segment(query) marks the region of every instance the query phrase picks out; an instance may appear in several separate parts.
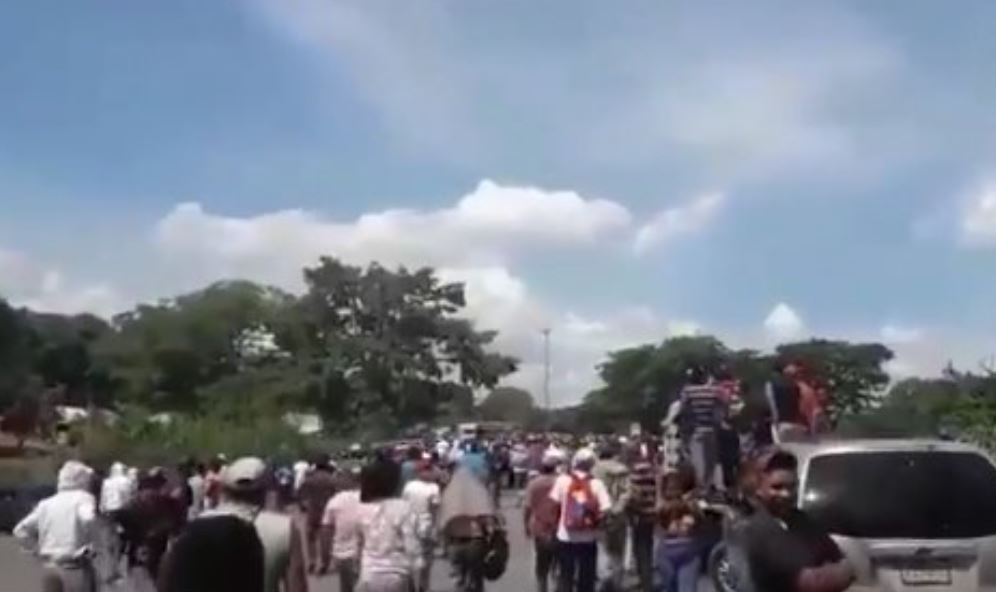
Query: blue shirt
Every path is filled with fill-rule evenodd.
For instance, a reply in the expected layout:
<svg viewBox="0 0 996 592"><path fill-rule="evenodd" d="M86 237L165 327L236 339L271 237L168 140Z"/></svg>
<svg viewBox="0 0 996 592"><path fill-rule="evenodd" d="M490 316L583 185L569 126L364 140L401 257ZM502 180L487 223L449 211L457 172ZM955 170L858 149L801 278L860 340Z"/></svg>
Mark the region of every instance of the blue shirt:
<svg viewBox="0 0 996 592"><path fill-rule="evenodd" d="M460 461L460 465L467 468L473 474L482 481L487 481L490 473L490 468L486 454L482 452L465 452Z"/></svg>

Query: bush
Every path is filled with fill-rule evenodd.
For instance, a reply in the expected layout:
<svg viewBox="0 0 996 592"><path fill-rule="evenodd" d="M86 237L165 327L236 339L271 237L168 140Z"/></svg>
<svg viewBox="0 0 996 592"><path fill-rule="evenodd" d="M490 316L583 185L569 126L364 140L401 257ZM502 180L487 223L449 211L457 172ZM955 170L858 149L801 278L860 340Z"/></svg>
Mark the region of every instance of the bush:
<svg viewBox="0 0 996 592"><path fill-rule="evenodd" d="M236 417L174 415L167 421L150 421L150 416L138 410L131 410L114 426L88 422L80 427L80 456L95 466L106 466L115 461L121 461L134 466L146 466L172 464L189 457L204 459L223 453L230 458L246 455L255 455L264 458L299 458L309 450L310 440L284 424L279 415L264 416L260 415Z"/></svg>

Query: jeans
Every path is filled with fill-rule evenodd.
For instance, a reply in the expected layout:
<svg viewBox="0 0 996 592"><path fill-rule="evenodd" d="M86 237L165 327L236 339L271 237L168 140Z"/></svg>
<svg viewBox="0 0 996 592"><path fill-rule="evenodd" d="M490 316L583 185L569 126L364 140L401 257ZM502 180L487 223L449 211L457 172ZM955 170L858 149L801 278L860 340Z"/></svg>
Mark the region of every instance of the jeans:
<svg viewBox="0 0 996 592"><path fill-rule="evenodd" d="M540 539L538 538L534 540L535 550L535 574L538 592L548 592L548 587L549 579L557 558L558 548L558 543L556 539Z"/></svg>
<svg viewBox="0 0 996 592"><path fill-rule="evenodd" d="M651 592L653 585L654 526L650 519L640 516L632 521L632 546L639 583L639 591L644 592Z"/></svg>
<svg viewBox="0 0 996 592"><path fill-rule="evenodd" d="M596 571L597 561L597 543L569 542L559 541L558 546L560 577L558 592L594 592L597 575Z"/></svg>
<svg viewBox="0 0 996 592"><path fill-rule="evenodd" d="M354 592L359 574L359 561L357 557L350 559L338 559L334 560L335 567L339 577L340 587L340 592Z"/></svg>
<svg viewBox="0 0 996 592"><path fill-rule="evenodd" d="M660 537L657 542L655 557L655 568L658 579L658 585L654 588L658 592L696 592L700 570L700 560L701 547L695 539L689 537L675 538L668 538Z"/></svg>
<svg viewBox="0 0 996 592"><path fill-rule="evenodd" d="M710 489L714 482L715 469L717 465L718 450L717 431L706 428L693 431L690 439L689 446L691 461L695 471L697 485L702 492Z"/></svg>

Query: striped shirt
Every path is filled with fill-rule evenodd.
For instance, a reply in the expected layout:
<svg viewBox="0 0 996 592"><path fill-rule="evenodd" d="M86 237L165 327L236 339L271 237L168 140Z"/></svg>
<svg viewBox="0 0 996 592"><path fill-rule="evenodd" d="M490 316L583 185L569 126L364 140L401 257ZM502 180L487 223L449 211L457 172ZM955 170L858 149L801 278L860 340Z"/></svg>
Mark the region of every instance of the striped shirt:
<svg viewBox="0 0 996 592"><path fill-rule="evenodd" d="M703 429L717 429L723 416L723 394L716 385L706 384L704 385L688 385L683 388L681 394L682 407L688 427L693 431Z"/></svg>
<svg viewBox="0 0 996 592"><path fill-rule="evenodd" d="M641 515L653 515L656 509L657 497L656 474L653 464L646 460L639 460L633 464L629 478L630 499L629 504L631 511Z"/></svg>

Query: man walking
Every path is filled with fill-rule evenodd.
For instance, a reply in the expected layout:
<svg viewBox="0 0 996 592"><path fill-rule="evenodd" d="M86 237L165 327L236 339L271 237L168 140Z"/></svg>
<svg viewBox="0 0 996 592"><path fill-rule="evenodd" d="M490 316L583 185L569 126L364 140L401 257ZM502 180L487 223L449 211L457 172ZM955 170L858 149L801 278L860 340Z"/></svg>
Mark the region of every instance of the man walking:
<svg viewBox="0 0 996 592"><path fill-rule="evenodd" d="M42 586L43 592L96 592L96 580L91 560L95 541L96 501L90 490L94 473L88 466L76 461L67 461L58 474L57 493L39 503L37 507L14 528L14 537L24 546L33 550L44 563Z"/></svg>
<svg viewBox="0 0 996 592"><path fill-rule="evenodd" d="M610 442L602 446L599 451L599 458L592 471L593 476L604 483L613 503L612 507L606 514L603 521L603 531L600 543L599 568L599 577L605 584L603 588L606 592L622 592L623 586L627 530L626 506L629 498L627 494L629 470L627 466L618 460L618 445Z"/></svg>
<svg viewBox="0 0 996 592"><path fill-rule="evenodd" d="M263 461L254 457L244 457L230 464L222 471L221 478L222 487L221 500L217 508L201 513L204 518L221 515L235 515L254 525L262 545L264 554L264 592L307 592L308 587L300 533L290 516L263 510L267 488L267 468Z"/></svg>
<svg viewBox="0 0 996 592"><path fill-rule="evenodd" d="M560 592L594 592L597 575L597 541L603 515L611 509L612 502L604 483L590 474L597 455L589 448L581 448L574 455L572 471L558 477L550 493L550 499L560 504L561 514L557 533L560 574Z"/></svg>
<svg viewBox="0 0 996 592"><path fill-rule="evenodd" d="M331 558L328 539L322 536L321 521L328 501L335 494L338 483L327 455L321 455L316 460L313 470L306 475L298 492L299 503L305 518L305 535L307 547L308 567L309 573L325 574L328 570Z"/></svg>
<svg viewBox="0 0 996 592"><path fill-rule="evenodd" d="M537 585L537 592L548 592L550 574L556 558L557 544L556 536L559 520L560 505L549 498L551 491L557 478L556 471L560 463L559 457L552 455L544 455L539 466L539 474L528 483L524 496L523 516L526 536L534 540L535 560L535 574Z"/></svg>

